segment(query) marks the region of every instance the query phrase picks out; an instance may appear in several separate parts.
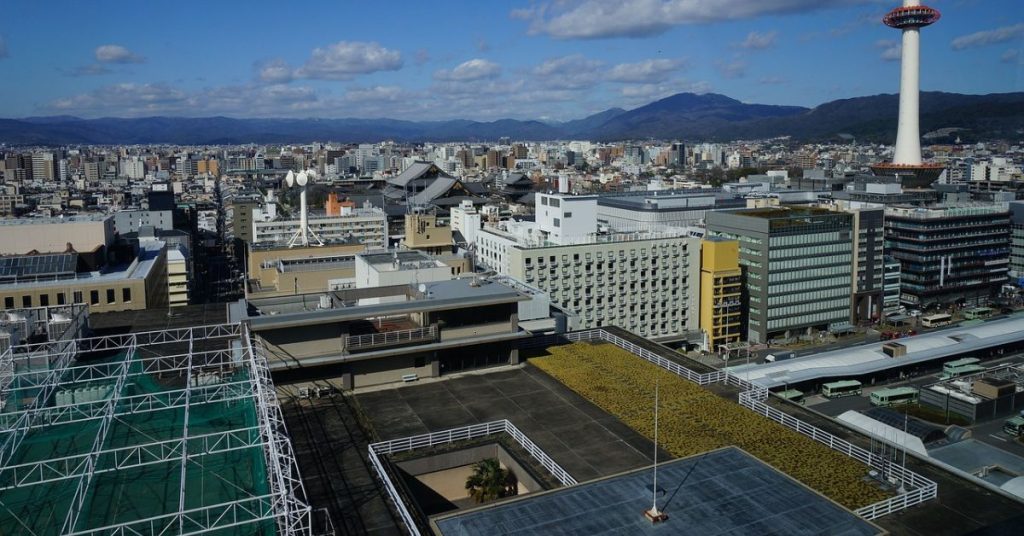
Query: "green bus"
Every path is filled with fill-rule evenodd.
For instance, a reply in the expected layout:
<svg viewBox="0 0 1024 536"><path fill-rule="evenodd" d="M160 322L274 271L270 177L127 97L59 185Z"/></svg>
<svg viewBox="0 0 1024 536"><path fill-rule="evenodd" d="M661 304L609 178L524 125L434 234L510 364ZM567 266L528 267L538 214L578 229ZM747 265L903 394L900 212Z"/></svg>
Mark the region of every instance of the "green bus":
<svg viewBox="0 0 1024 536"><path fill-rule="evenodd" d="M948 379L955 378L960 376L982 372L987 369L980 365L980 360L976 358L964 358L944 363L941 379Z"/></svg>
<svg viewBox="0 0 1024 536"><path fill-rule="evenodd" d="M963 315L965 319L970 320L985 318L989 317L995 312L994 309L986 307L976 307L964 311Z"/></svg>
<svg viewBox="0 0 1024 536"><path fill-rule="evenodd" d="M886 388L875 391L870 394L870 400L872 405L877 406L890 406L900 404L913 402L917 400L919 392L918 389L911 387L897 387L893 388Z"/></svg>
<svg viewBox="0 0 1024 536"><path fill-rule="evenodd" d="M862 386L861 382L853 380L840 381L823 384L821 389L822 395L828 398L837 398L847 396L859 396L862 392Z"/></svg>
<svg viewBox="0 0 1024 536"><path fill-rule="evenodd" d="M776 393L780 398L791 401L795 403L803 403L804 399L804 393L801 391L793 389L789 389Z"/></svg>
<svg viewBox="0 0 1024 536"><path fill-rule="evenodd" d="M1009 435L1014 436L1021 436L1024 432L1024 417L1018 416L1010 419L1005 422L1002 430Z"/></svg>

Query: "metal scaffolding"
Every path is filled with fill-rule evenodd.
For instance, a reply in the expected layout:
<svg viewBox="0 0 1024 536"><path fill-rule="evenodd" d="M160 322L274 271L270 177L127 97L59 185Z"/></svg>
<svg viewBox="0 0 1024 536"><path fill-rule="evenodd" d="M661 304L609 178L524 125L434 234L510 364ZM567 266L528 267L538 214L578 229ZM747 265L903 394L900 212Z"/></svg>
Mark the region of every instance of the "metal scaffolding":
<svg viewBox="0 0 1024 536"><path fill-rule="evenodd" d="M4 402L0 411L0 533L79 535L197 534L215 531L219 534L312 535L311 516L264 355L252 344L247 328L237 323L99 337L58 340L13 346L0 352L0 393Z"/></svg>

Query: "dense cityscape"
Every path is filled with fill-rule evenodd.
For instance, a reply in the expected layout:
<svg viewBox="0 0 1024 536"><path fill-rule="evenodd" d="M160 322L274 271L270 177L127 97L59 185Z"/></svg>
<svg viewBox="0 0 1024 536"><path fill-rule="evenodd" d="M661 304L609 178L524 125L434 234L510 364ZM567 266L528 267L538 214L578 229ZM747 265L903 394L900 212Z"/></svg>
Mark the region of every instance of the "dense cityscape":
<svg viewBox="0 0 1024 536"><path fill-rule="evenodd" d="M816 107L754 105L694 86L571 119L467 121L411 114L408 120L231 114L230 118L107 112L92 99L70 98L52 114L0 121L0 534L239 534L323 536L357 534L1018 534L1024 513L1024 93L937 93L920 78L939 62L921 50L935 26L959 24L915 0L907 0L870 21L901 38L883 46L883 61L899 61L898 94L824 100ZM613 25L601 35L578 35L561 20L586 21L589 1L516 10L509 19L531 21L528 33L557 40L644 40ZM305 78L333 52L317 48L308 64L293 69L283 59L254 64L270 88ZM955 30L952 51L1023 42L1024 22L990 33ZM147 63L147 58L116 44L97 47L91 76ZM473 83L489 61L474 59L432 75L439 84ZM706 21L669 1L650 35ZM776 33L748 33L733 59L775 47ZM561 90L603 91L580 80L589 59L573 58ZM401 69L396 51L341 41L375 59ZM601 65L615 84L626 78L619 66ZM16 40L0 32L0 61ZM752 19L790 16L763 7ZM354 69L322 79L351 81Z"/></svg>

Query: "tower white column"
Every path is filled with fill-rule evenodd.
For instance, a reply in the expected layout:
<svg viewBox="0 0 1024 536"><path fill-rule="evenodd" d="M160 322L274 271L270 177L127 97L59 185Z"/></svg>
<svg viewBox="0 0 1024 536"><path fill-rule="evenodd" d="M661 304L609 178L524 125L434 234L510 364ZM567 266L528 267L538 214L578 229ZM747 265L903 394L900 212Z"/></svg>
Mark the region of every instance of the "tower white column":
<svg viewBox="0 0 1024 536"><path fill-rule="evenodd" d="M920 29L915 26L902 28L902 48L898 130L893 163L897 164L920 165L921 161L919 118L919 84L920 62ZM904 0L904 7L920 6L919 0Z"/></svg>

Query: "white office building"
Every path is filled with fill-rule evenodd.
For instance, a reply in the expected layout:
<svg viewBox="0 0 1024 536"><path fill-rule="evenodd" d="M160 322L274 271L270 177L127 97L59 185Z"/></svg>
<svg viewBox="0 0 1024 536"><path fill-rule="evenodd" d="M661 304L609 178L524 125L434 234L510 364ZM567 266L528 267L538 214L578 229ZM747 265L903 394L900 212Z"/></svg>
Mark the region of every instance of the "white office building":
<svg viewBox="0 0 1024 536"><path fill-rule="evenodd" d="M617 233L613 229L599 232L597 221L597 197L539 193L536 197L537 222L504 222L498 226L485 226L477 235L477 262L503 275L509 276L546 292L554 304L579 316L580 329L614 325L645 336L663 340L677 339L698 328L700 232L685 228L668 228L660 232Z"/></svg>

